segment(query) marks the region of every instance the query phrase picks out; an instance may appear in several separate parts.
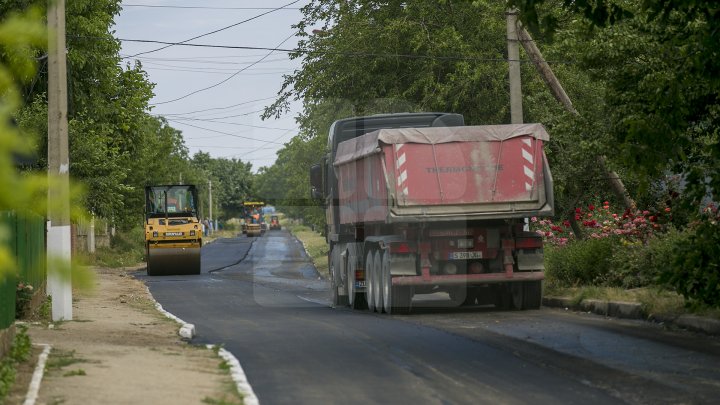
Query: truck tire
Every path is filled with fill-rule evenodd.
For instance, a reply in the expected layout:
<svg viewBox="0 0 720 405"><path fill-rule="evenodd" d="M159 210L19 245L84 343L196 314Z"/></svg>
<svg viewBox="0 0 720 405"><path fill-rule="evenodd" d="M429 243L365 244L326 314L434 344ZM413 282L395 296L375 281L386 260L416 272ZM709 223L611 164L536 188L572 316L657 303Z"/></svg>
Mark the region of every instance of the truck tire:
<svg viewBox="0 0 720 405"><path fill-rule="evenodd" d="M368 250L365 261L366 292L365 295L368 308L369 312L374 312L375 308L375 302L373 293L374 289L373 284L374 286L374 257L372 248Z"/></svg>
<svg viewBox="0 0 720 405"><path fill-rule="evenodd" d="M383 305L384 311L388 314L409 313L412 297L412 287L406 286L392 286L391 258L391 254L385 250L381 257L381 271L383 283L382 286Z"/></svg>
<svg viewBox="0 0 720 405"><path fill-rule="evenodd" d="M542 281L528 281L523 283L523 309L536 310L541 308L542 302Z"/></svg>
<svg viewBox="0 0 720 405"><path fill-rule="evenodd" d="M506 284L499 284L494 287L495 301L495 307L500 310L507 310L511 309L512 303L512 295L509 286Z"/></svg>
<svg viewBox="0 0 720 405"><path fill-rule="evenodd" d="M381 254L380 251L375 251L373 257L374 262L373 267L373 291L374 305L375 309L378 313L382 313L384 305L383 300L382 291L383 287Z"/></svg>
<svg viewBox="0 0 720 405"><path fill-rule="evenodd" d="M340 289L342 282L342 278L339 272L341 268L340 260L342 260L340 253L340 249L336 246L331 250L330 267L329 272L331 276L332 303L334 307L348 306L347 295L340 295L339 289Z"/></svg>
<svg viewBox="0 0 720 405"><path fill-rule="evenodd" d="M512 308L518 310L523 309L524 301L524 283L518 282L510 284L509 289L511 297Z"/></svg>
<svg viewBox="0 0 720 405"><path fill-rule="evenodd" d="M348 296L348 303L351 309L358 310L367 308L367 304L365 300L365 293L355 291L355 273L357 265L357 258L354 256L349 256L348 261L347 281L348 287L347 286Z"/></svg>
<svg viewBox="0 0 720 405"><path fill-rule="evenodd" d="M392 303L393 305L393 295L392 278L390 266L390 252L386 250L381 253L380 259L381 265L380 277L382 280L381 292L383 304L383 309L385 313L389 314L393 313Z"/></svg>

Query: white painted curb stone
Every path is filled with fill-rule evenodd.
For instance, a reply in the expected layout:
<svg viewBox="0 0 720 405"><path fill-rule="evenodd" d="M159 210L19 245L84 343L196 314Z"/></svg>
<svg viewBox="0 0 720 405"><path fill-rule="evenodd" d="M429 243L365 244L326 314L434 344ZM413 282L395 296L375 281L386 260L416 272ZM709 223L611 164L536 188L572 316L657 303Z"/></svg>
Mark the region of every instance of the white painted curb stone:
<svg viewBox="0 0 720 405"><path fill-rule="evenodd" d="M181 327L178 332L180 336L186 339L192 339L195 335L195 326L182 320L176 316L169 312L164 310L161 304L156 301L152 295L148 287L146 287L148 294L155 303L155 308L160 312L170 319L174 320L181 325Z"/></svg>
<svg viewBox="0 0 720 405"><path fill-rule="evenodd" d="M51 345L47 344L35 344L38 346L42 346L43 350L39 357L34 371L32 377L23 405L34 405L37 399L48 356L51 350Z"/></svg>
<svg viewBox="0 0 720 405"><path fill-rule="evenodd" d="M243 405L259 405L259 401L247 379L247 377L242 367L236 357L230 352L223 348L220 348L218 352L219 356L225 360L230 367L231 378L235 381L237 389L243 397ZM214 349L215 345L207 345L207 349Z"/></svg>

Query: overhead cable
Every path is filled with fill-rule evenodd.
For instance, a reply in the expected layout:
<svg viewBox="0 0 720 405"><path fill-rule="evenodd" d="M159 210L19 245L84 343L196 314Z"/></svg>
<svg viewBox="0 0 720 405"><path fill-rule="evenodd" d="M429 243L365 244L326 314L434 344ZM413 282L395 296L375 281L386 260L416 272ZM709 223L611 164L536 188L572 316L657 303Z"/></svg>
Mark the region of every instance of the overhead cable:
<svg viewBox="0 0 720 405"><path fill-rule="evenodd" d="M214 34L245 23L274 12L275 12L300 1L301 0L295 0L287 4L279 7L278 7L244 20L219 29L190 38L186 40L175 43L167 44L167 45L153 50L141 52L131 56L131 57L135 57L141 55L155 52L177 45L185 43L196 39Z"/></svg>
<svg viewBox="0 0 720 405"><path fill-rule="evenodd" d="M216 87L228 81L237 75L248 69L261 62L272 54L275 50L270 50L267 54L258 60L251 64L239 70L230 76L210 86L193 91L182 96L177 98L166 101L153 103L152 105L158 105L165 104L181 100L193 95ZM277 45L276 48L280 47L283 44L295 35L295 33L292 33L286 38Z"/></svg>

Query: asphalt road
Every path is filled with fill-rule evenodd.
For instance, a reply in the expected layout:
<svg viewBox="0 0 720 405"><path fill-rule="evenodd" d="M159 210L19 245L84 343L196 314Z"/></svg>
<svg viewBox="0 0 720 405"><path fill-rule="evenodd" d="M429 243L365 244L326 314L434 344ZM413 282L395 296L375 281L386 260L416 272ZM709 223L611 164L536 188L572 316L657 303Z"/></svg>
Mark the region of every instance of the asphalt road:
<svg viewBox="0 0 720 405"><path fill-rule="evenodd" d="M370 403L455 404L475 404L640 403L645 404L720 403L720 340L680 331L666 331L663 326L549 309L519 312L482 307L448 308L446 296L442 293L424 297L424 302L437 301L433 308L419 308L409 315L391 316L331 308L327 282L320 279L297 241L285 231L272 231L259 238L242 237L219 240L202 248L202 275L150 277L139 274L165 309L196 326L197 335L192 342L222 344L239 359L261 404L366 404Z"/></svg>

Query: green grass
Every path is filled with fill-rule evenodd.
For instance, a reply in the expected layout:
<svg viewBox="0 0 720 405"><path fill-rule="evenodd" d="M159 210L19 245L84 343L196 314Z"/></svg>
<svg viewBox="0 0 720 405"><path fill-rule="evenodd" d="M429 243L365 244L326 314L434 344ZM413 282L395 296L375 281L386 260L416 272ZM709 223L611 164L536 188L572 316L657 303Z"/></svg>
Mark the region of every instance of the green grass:
<svg viewBox="0 0 720 405"><path fill-rule="evenodd" d="M4 358L0 359L0 403L3 403L11 388L14 383L16 375L16 369L17 365L28 360L31 353L31 342L30 338L27 334L27 327L18 327L11 349Z"/></svg>
<svg viewBox="0 0 720 405"><path fill-rule="evenodd" d="M63 351L53 350L50 355L46 364L46 370L51 371L55 370L59 370L63 368L74 364L81 363L86 363L87 360L75 357L75 351Z"/></svg>
<svg viewBox="0 0 720 405"><path fill-rule="evenodd" d="M692 314L720 319L720 309L708 308L687 308L683 297L674 292L656 287L649 287L629 289L610 287L589 286L579 287L560 287L546 284L544 295L569 298L575 306L587 299L592 299L610 301L632 302L641 304L644 313L649 316L659 316L674 317L685 314Z"/></svg>
<svg viewBox="0 0 720 405"><path fill-rule="evenodd" d="M67 372L63 374L63 377L80 376L85 376L87 375L85 371L83 369L80 369L76 370L72 370Z"/></svg>

